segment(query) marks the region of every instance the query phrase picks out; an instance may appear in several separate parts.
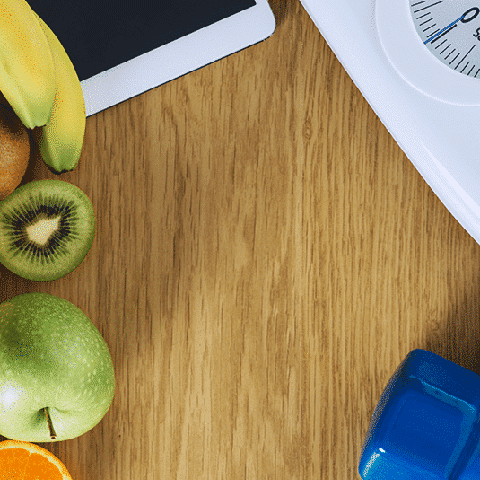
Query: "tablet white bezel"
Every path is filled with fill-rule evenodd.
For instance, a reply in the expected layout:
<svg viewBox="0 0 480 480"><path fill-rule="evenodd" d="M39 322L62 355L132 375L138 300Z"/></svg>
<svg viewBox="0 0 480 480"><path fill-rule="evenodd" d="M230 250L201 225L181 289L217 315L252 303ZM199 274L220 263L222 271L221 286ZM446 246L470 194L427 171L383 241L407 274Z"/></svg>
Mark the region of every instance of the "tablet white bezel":
<svg viewBox="0 0 480 480"><path fill-rule="evenodd" d="M81 82L84 95L87 117L161 85L167 82L261 41L272 35L275 29L275 18L266 0L256 0L256 5L176 40L94 76Z"/></svg>

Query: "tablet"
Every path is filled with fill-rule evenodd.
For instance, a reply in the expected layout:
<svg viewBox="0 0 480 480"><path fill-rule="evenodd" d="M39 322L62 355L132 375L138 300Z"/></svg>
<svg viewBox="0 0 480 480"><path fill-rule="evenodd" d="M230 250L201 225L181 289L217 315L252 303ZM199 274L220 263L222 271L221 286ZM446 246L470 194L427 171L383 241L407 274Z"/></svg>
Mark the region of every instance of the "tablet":
<svg viewBox="0 0 480 480"><path fill-rule="evenodd" d="M88 0L76 1L40 0L36 2L29 0L30 6L50 27L64 47L74 66L83 88L87 117L247 47L266 39L275 31L275 20L266 0L211 0L200 2L196 0Z"/></svg>

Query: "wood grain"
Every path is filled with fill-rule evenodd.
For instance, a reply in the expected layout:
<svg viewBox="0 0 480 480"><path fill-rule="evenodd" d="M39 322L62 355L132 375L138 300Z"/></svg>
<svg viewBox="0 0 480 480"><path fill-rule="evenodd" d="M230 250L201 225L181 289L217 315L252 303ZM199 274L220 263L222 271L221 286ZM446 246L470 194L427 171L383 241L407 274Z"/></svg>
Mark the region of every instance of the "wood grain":
<svg viewBox="0 0 480 480"><path fill-rule="evenodd" d="M75 480L240 479L358 479L358 459L371 414L391 374L410 350L424 347L479 373L479 277L480 249L435 196L367 104L297 0L271 0L277 23L275 34L267 40L87 119L84 151L78 169L60 177L81 187L94 203L98 229L93 247L79 268L57 282L31 283L0 268L2 300L27 291L45 291L74 302L90 317L110 345L118 384L111 409L98 426L75 440L43 445L62 459ZM36 153L23 183L39 178L53 178Z"/></svg>

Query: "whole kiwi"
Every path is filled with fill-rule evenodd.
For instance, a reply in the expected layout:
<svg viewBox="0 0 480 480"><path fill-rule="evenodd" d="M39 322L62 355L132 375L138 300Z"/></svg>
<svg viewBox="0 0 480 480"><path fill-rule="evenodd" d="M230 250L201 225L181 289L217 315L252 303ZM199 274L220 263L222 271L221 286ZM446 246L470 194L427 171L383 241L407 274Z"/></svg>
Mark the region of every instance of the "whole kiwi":
<svg viewBox="0 0 480 480"><path fill-rule="evenodd" d="M31 148L30 137L27 129L22 123L20 119L15 113L10 105L5 101L3 95L0 98L0 200L6 199L21 182L29 162L31 153Z"/></svg>
<svg viewBox="0 0 480 480"><path fill-rule="evenodd" d="M95 233L95 216L93 206L89 198L79 187L61 180L46 179L33 181L19 187L4 200L0 202L0 262L11 271L26 279L36 281L49 281L58 279L70 273L81 264L92 245Z"/></svg>

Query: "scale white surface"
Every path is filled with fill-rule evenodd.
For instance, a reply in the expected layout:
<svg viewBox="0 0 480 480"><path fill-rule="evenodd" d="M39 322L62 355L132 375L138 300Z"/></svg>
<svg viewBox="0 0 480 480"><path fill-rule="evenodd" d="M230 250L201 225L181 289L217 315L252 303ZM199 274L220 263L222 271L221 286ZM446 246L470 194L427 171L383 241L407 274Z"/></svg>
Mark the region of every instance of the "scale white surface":
<svg viewBox="0 0 480 480"><path fill-rule="evenodd" d="M304 7L347 72L400 147L446 207L475 240L480 243L480 78L473 78L480 68L480 62L475 66L474 52L480 56L480 32L480 16L475 8L471 8L467 16L462 16L469 9L463 0L335 0L301 0ZM434 12L435 19L451 18L439 14L452 8L460 4L460 13L444 26L441 22L436 46L449 37L454 43L457 37L469 42L467 49L460 43L451 47L455 52L444 62L432 53L417 32L412 9L425 8ZM468 7L477 7L474 1ZM455 54L456 63L450 63Z"/></svg>

